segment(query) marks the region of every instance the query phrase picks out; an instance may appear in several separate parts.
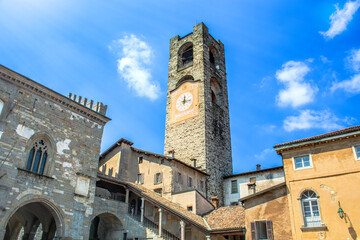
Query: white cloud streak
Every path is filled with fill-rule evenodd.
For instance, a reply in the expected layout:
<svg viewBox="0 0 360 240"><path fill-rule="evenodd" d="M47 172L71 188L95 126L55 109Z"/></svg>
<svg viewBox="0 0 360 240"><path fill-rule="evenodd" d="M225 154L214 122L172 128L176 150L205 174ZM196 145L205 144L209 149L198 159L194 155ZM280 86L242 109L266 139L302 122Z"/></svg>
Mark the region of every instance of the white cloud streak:
<svg viewBox="0 0 360 240"><path fill-rule="evenodd" d="M289 116L284 120L283 125L284 129L289 132L296 130L304 130L316 128L316 129L333 130L344 128L343 123L349 123L349 118L340 119L328 110L318 111L312 110L306 109L308 110L302 110L298 116Z"/></svg>
<svg viewBox="0 0 360 240"><path fill-rule="evenodd" d="M360 49L354 49L352 50L351 50L350 54L346 59L347 64L349 67L351 69L356 72L359 72L360 70Z"/></svg>
<svg viewBox="0 0 360 240"><path fill-rule="evenodd" d="M353 75L349 80L345 80L340 82L336 82L332 84L331 91L333 92L336 90L341 89L345 91L345 92L354 93L360 93L360 74L355 74L357 75Z"/></svg>
<svg viewBox="0 0 360 240"><path fill-rule="evenodd" d="M304 79L310 70L310 69L305 62L289 61L282 65L282 69L278 70L276 73L276 79L285 85L285 89L281 90L280 91L276 98L277 104L282 107L291 106L295 108L306 104L314 101L315 95L318 90L317 86L312 86L308 83L306 83Z"/></svg>
<svg viewBox="0 0 360 240"><path fill-rule="evenodd" d="M153 53L151 47L145 42L141 40L137 37L132 34L124 37L115 41L116 47L120 47L120 51L118 53L120 57L117 61L117 68L118 72L121 76L128 84L129 88L134 89L138 96L142 97L146 97L152 100L154 100L158 98L160 92L160 88L158 83L152 80L151 72L148 67L150 65Z"/></svg>
<svg viewBox="0 0 360 240"><path fill-rule="evenodd" d="M347 26L351 20L352 20L353 16L360 6L360 0L355 0L357 1L350 1L346 2L343 9L339 9L338 3L336 6L335 4L336 10L330 17L330 28L325 32L320 31L319 33L323 35L325 39L331 39L333 38L347 29Z"/></svg>
<svg viewBox="0 0 360 240"><path fill-rule="evenodd" d="M360 49L353 49L350 54L346 59L347 64L349 68L355 72L356 74L352 76L351 77L350 79L339 82L333 82L331 89L332 93L333 92L340 89L346 92L355 94L360 93Z"/></svg>
<svg viewBox="0 0 360 240"><path fill-rule="evenodd" d="M261 152L259 154L255 154L254 157L259 160L264 160L269 154L274 153L274 150L271 148L267 148L265 149Z"/></svg>

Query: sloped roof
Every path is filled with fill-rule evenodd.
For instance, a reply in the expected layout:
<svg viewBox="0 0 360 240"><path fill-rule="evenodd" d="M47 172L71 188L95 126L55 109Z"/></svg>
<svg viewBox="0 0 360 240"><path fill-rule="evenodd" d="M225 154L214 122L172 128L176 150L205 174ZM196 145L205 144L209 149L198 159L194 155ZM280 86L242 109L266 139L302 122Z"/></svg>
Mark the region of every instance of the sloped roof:
<svg viewBox="0 0 360 240"><path fill-rule="evenodd" d="M284 143L275 145L274 147L276 150L280 148L281 148L295 144L305 143L306 142L316 140L321 140L321 139L333 137L350 133L358 131L360 131L360 125L356 126L355 126L339 130L315 136L297 140Z"/></svg>
<svg viewBox="0 0 360 240"><path fill-rule="evenodd" d="M256 197L273 190L278 188L281 187L286 186L286 182L282 182L282 183L272 186L263 190L247 196L239 199L240 202L243 202L249 199Z"/></svg>
<svg viewBox="0 0 360 240"><path fill-rule="evenodd" d="M256 170L252 171L244 172L239 173L226 176L222 177L225 179L235 177L246 175L256 174L259 173L268 171L277 170L283 169L283 166L279 166L270 168Z"/></svg>
<svg viewBox="0 0 360 240"><path fill-rule="evenodd" d="M108 176L98 172L98 177L102 180L116 184L120 184L127 187L138 194L143 197L148 201L168 211L177 216L184 221L191 224L197 228L201 231L207 233L214 233L230 231L243 231L245 224L244 210L242 206L237 206L223 207L213 211L209 214L207 216L203 217L185 209L178 204L160 196L160 195L140 185L121 179Z"/></svg>
<svg viewBox="0 0 360 240"><path fill-rule="evenodd" d="M240 206L231 206L221 207L213 211L209 214L204 217L211 229L212 230L227 230L234 229L245 228L245 211L243 207L239 205Z"/></svg>

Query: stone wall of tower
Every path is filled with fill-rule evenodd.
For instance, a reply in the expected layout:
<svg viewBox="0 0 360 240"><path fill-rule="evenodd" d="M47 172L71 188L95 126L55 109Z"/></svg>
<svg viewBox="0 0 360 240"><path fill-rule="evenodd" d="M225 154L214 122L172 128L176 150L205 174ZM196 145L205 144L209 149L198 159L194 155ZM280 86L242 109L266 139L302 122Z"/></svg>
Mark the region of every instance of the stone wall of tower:
<svg viewBox="0 0 360 240"><path fill-rule="evenodd" d="M222 185L222 176L232 174L231 146L229 116L227 88L224 48L224 46L220 41L216 41L208 32L207 28L202 22L194 27L193 32L182 38L178 36L171 39L170 44L169 76L168 85L165 148L165 154L174 149L176 158L188 163L192 164L191 159L197 159L197 167L200 167L210 174L208 181L208 197L218 196L221 203L223 198ZM199 115L193 118L171 125L170 124L170 118L171 104L170 99L172 90L176 89L176 84L184 75L192 75L195 81L199 80ZM183 69L178 70L178 51L180 47L187 42L193 42L193 65ZM213 101L212 92L212 82L218 82L218 87L216 96L217 102ZM210 63L210 49L213 49L215 63Z"/></svg>

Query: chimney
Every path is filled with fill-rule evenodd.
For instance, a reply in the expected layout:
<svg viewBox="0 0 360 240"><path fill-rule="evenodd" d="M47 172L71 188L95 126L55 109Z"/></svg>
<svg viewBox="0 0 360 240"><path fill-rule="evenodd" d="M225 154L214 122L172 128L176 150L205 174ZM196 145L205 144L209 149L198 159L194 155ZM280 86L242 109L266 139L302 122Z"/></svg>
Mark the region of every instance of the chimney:
<svg viewBox="0 0 360 240"><path fill-rule="evenodd" d="M219 207L219 199L216 195L215 197L212 197L210 198L211 202L216 209Z"/></svg>
<svg viewBox="0 0 360 240"><path fill-rule="evenodd" d="M261 165L259 164L256 165L256 170L261 170Z"/></svg>
<svg viewBox="0 0 360 240"><path fill-rule="evenodd" d="M194 159L191 159L192 162L193 160L193 166L196 167L196 161L198 160Z"/></svg>
<svg viewBox="0 0 360 240"><path fill-rule="evenodd" d="M168 154L170 155L170 157L174 158L175 152L174 150L170 150L169 152L168 150Z"/></svg>

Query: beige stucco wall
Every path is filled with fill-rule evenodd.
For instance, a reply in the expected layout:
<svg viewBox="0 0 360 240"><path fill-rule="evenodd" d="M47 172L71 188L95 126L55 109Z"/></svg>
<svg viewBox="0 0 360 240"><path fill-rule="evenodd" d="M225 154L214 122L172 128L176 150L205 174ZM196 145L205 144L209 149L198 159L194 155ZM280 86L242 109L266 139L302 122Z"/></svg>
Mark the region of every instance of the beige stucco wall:
<svg viewBox="0 0 360 240"><path fill-rule="evenodd" d="M200 192L205 196L206 196L206 175L203 174L198 172L197 171L183 165L174 161L173 162L173 191L174 193L181 192L189 190L196 189ZM181 172L182 178L182 183L178 183L177 178L177 173ZM187 181L188 177L192 177L192 187L188 187ZM204 181L204 187L203 191L201 191L200 186L200 181Z"/></svg>
<svg viewBox="0 0 360 240"><path fill-rule="evenodd" d="M193 210L192 211L197 214L203 214L208 212L214 209L213 205L195 190L191 190L193 191L181 192L183 193L173 194L172 197L172 201L179 204L184 208L186 209L191 206Z"/></svg>
<svg viewBox="0 0 360 240"><path fill-rule="evenodd" d="M287 184L289 188L290 194L288 194L290 214L292 222L293 239L332 239L336 240L341 239L359 239L360 231L360 210L358 203L360 196L359 188L360 176L360 161L356 160L352 146L360 143L360 138L356 137L324 144L299 148L295 150L287 151L283 153L283 160ZM304 224L303 215L299 198L302 192L307 189L311 189L317 193L322 223L326 225L327 230L319 231L302 231L301 228ZM292 157L303 154L311 154L312 163L313 167L301 170L294 170ZM344 219L340 219L337 213L338 209L338 201L340 201L342 207L348 217L346 223Z"/></svg>
<svg viewBox="0 0 360 240"><path fill-rule="evenodd" d="M244 205L245 209L245 220L247 232L246 236L246 240L251 240L251 222L258 220L271 220L273 225L273 229L274 239L284 239L288 240L292 239L291 235L290 218L288 207L287 193L286 186L283 186L268 192L256 197L251 198L246 201Z"/></svg>

